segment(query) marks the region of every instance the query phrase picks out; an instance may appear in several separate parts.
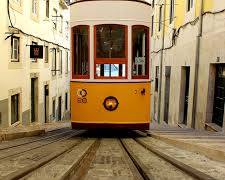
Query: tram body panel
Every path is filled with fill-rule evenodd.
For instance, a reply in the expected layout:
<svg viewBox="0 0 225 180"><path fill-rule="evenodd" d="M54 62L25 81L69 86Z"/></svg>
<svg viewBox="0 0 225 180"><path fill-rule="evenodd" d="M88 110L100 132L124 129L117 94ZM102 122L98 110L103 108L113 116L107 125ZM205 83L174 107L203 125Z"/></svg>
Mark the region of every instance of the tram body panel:
<svg viewBox="0 0 225 180"><path fill-rule="evenodd" d="M142 23L146 23L147 26L151 22L152 10L151 8L142 2L143 3L132 1L126 1L120 0L122 1L85 1L78 3L76 3L70 6L71 17L70 18L71 22L71 26L77 25L78 24L82 24L85 22L87 22L91 24L99 24L106 23L110 21L111 23L126 22L129 24L136 24L137 22Z"/></svg>
<svg viewBox="0 0 225 180"><path fill-rule="evenodd" d="M146 129L149 129L150 117L150 91L151 87L150 82L150 55L151 21L152 9L150 4L144 1L138 0L101 1L99 0L88 1L83 0L71 3L70 8L71 46L71 81L70 85L71 103L71 118L72 128L77 129L102 128Z"/></svg>
<svg viewBox="0 0 225 180"><path fill-rule="evenodd" d="M113 129L113 125L122 125L129 128L129 125L134 125L133 128L141 126L137 126L142 124L145 130L150 121L150 115L149 111L150 107L150 82L138 83L97 83L75 82L71 82L71 106L72 116L71 118L74 129L78 123L77 129L82 124L88 128L88 124L93 124L101 124L101 127L104 127L104 124L110 124ZM110 96L115 97L118 101L118 107L114 111L110 111L105 108L103 104L105 99ZM84 97L80 96L78 92L83 89L88 93Z"/></svg>

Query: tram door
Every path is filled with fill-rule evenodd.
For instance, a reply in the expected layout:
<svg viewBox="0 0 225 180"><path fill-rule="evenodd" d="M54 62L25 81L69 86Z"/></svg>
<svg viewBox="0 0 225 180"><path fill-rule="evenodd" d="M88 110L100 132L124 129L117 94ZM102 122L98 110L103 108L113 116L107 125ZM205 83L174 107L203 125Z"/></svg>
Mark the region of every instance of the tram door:
<svg viewBox="0 0 225 180"><path fill-rule="evenodd" d="M224 112L225 94L225 65L217 65L216 67L216 71L215 88L214 102L213 113L213 118L212 122L222 127L223 125Z"/></svg>

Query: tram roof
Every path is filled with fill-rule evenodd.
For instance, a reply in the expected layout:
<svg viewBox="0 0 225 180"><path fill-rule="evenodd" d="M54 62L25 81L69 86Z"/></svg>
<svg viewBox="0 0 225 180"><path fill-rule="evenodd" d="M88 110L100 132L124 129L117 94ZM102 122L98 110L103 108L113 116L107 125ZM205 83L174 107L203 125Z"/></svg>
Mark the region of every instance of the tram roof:
<svg viewBox="0 0 225 180"><path fill-rule="evenodd" d="M142 3L150 6L152 5L144 0L75 0L75 1L70 3L70 5L72 5L78 3L90 1L130 1Z"/></svg>

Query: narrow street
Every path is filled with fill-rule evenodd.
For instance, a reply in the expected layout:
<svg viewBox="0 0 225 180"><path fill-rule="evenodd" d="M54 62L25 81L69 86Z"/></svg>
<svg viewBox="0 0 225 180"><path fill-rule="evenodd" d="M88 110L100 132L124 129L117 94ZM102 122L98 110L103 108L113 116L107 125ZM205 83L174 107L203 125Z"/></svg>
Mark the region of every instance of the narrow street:
<svg viewBox="0 0 225 180"><path fill-rule="evenodd" d="M54 130L42 135L17 139L0 143L0 179L80 179L178 179L225 179L225 158L218 161L212 159L201 153L195 152L190 148L180 148L172 144L160 139L158 135L162 136L166 134L170 137L174 135L179 135L181 139L185 139L191 136L193 137L193 133L198 134L199 142L210 139L210 133L207 137L194 131L177 129L156 129L148 132L132 131L100 131L72 130L69 128L62 128L64 129ZM220 139L220 145L224 146L225 136L217 135ZM155 134L155 136L151 137L151 134ZM212 138L216 135L212 133Z"/></svg>
<svg viewBox="0 0 225 180"><path fill-rule="evenodd" d="M0 180L146 180L225 180L225 0L0 0L0 149Z"/></svg>

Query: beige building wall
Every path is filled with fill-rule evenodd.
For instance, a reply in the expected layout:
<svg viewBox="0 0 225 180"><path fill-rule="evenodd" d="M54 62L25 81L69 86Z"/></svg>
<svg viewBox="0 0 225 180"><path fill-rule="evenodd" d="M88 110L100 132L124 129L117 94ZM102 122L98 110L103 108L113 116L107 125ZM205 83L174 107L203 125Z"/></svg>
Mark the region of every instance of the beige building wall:
<svg viewBox="0 0 225 180"><path fill-rule="evenodd" d="M187 12L186 7L187 0L183 2L175 0L175 16L172 23L169 23L170 5L170 1L156 0L154 10L154 34L152 38L152 72L153 80L155 80L156 74L156 66L160 66L161 56L163 56L162 61L162 80L160 110L160 116L158 119L158 108L159 92L154 91L156 83L154 83L152 88L154 99L152 103L154 105L152 109L152 118L162 124L166 120L171 126L178 126L178 124L183 124L182 120L183 114L185 77L184 70L185 67L190 67L189 96L188 101L187 122L186 126L204 130L206 123L212 123L212 115L214 98L215 78L215 63L225 63L225 21L221 20L225 18L225 4L218 0L214 0L210 1L204 0L203 11L203 31L202 36L200 39L200 51L199 68L197 88L197 97L194 96L196 57L196 46L199 27L200 26L198 17L199 15L200 1L194 0L193 8ZM165 112L165 80L166 82L165 73L166 66L171 66L168 118L164 120ZM165 26L164 50L162 52L163 32L164 31L158 32L159 21L159 8L161 3L164 13L164 4L167 3L165 14L162 18L162 27ZM194 97L196 100L196 113L193 119L193 105Z"/></svg>
<svg viewBox="0 0 225 180"><path fill-rule="evenodd" d="M47 118L48 122L58 119L57 115L54 119L52 115L53 113L52 100L56 98L56 115L58 110L58 97L62 95L62 118L69 118L70 109L69 100L69 90L70 72L66 72L67 66L69 67L69 56L67 60L67 51L69 55L69 45L70 47L68 30L69 18L69 9L63 1L59 0L50 1L49 10L49 17L46 17L46 1L36 0L36 14L32 13L32 6L33 0L9 0L9 10L12 26L10 22L7 10L8 8L8 1L4 0L0 1L1 12L0 21L0 52L1 56L0 69L1 74L0 79L1 88L0 89L0 127L6 127L19 124L26 125L31 124L31 78L37 78L37 84L35 87L37 93L35 94L36 102L37 117L35 123L41 124L45 122L44 90L44 86L49 85L49 101L46 103L48 107ZM43 59L38 59L37 62L33 62L30 58L30 46L33 41L44 46ZM15 94L19 94L19 115L18 122L12 124L11 109L11 97ZM14 37L19 37L19 62L12 62L11 57L11 37L14 32ZM53 55L52 48L56 48L56 61L57 66L56 70L59 69L59 53L62 49L62 74L60 75L58 71L56 72L56 76L51 75L53 69L52 65ZM49 47L48 56L49 54L48 63L45 62L45 46ZM65 111L65 93L68 92L68 109ZM57 9L57 16L62 15L63 19L54 17L53 9ZM57 29L53 28L54 23L57 23ZM61 30L61 21L62 23L62 33Z"/></svg>

